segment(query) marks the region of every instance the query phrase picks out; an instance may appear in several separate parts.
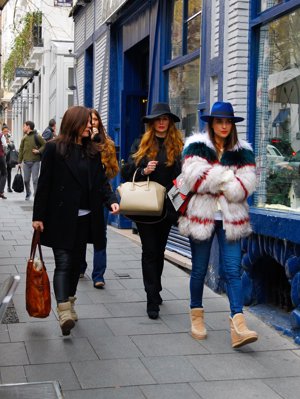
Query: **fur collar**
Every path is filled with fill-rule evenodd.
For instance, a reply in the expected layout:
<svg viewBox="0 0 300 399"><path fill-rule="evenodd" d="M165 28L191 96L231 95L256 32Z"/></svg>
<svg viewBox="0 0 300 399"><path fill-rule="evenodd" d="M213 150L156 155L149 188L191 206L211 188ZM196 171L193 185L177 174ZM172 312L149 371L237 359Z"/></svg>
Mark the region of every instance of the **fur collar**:
<svg viewBox="0 0 300 399"><path fill-rule="evenodd" d="M207 132L197 132L199 133L195 133L187 138L184 145L184 149L185 149L191 144L199 142L204 144L211 149L215 151L215 147L211 141ZM237 151L243 149L253 151L252 148L251 144L244 140L240 139L239 139L237 143L230 151Z"/></svg>

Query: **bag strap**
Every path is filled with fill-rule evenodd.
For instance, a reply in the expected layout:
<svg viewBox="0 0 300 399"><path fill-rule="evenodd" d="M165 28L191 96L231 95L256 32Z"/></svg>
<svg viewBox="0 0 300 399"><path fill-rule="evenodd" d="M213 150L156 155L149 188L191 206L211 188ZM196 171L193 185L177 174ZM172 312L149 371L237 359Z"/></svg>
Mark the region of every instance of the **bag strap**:
<svg viewBox="0 0 300 399"><path fill-rule="evenodd" d="M134 186L135 180L136 175L139 169L140 168L137 168L134 173L132 180L132 187ZM150 179L148 174L147 179L147 189L149 189L149 185Z"/></svg>
<svg viewBox="0 0 300 399"><path fill-rule="evenodd" d="M36 252L36 248L38 247L40 258L44 266L44 264L40 241L40 231L38 230L34 230L31 247L30 256L30 260L34 260Z"/></svg>
<svg viewBox="0 0 300 399"><path fill-rule="evenodd" d="M41 145L38 138L38 134L36 133L34 133L34 137L35 145L40 148L41 146Z"/></svg>

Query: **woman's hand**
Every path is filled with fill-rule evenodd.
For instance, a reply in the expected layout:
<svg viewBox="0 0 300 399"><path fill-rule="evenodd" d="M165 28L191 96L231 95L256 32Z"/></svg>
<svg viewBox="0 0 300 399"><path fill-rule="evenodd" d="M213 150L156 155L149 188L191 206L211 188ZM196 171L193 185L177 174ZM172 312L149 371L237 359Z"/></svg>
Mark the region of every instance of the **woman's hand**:
<svg viewBox="0 0 300 399"><path fill-rule="evenodd" d="M144 168L143 173L144 171L144 175L148 175L155 171L156 167L158 163L158 161L149 161L146 168Z"/></svg>
<svg viewBox="0 0 300 399"><path fill-rule="evenodd" d="M111 213L113 214L117 214L119 211L119 205L118 203L115 203L111 204Z"/></svg>
<svg viewBox="0 0 300 399"><path fill-rule="evenodd" d="M92 140L95 136L95 135L99 133L98 129L94 127L91 129L91 138Z"/></svg>
<svg viewBox="0 0 300 399"><path fill-rule="evenodd" d="M44 229L44 225L42 221L33 221L32 224L32 226L34 230L38 230L42 232L43 232Z"/></svg>

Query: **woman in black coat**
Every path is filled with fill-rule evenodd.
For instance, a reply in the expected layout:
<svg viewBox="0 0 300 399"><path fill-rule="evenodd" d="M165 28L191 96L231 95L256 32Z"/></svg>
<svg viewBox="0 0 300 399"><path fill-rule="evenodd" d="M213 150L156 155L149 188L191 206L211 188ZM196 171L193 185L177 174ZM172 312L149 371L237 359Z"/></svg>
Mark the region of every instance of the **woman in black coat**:
<svg viewBox="0 0 300 399"><path fill-rule="evenodd" d="M63 335L69 335L70 331L78 318L74 308L75 295L80 273L80 265L85 253L87 243L93 243L96 248L100 249L105 247L105 228L103 212L103 204L115 214L119 209L115 195L112 190L103 169L99 152L95 144L90 140L91 122L90 110L81 106L73 106L66 111L62 120L59 136L53 141L46 144L42 159L41 170L34 202L33 217L33 228L41 231L41 243L52 248L55 260L54 278L53 282L60 324Z"/></svg>
<svg viewBox="0 0 300 399"><path fill-rule="evenodd" d="M122 175L125 180L131 180L136 170L136 180L145 180L149 177L150 180L157 182L168 189L172 188L173 180L180 174L181 168L181 154L183 143L181 132L176 128L175 123L181 120L170 111L169 105L165 103L158 103L153 106L151 114L144 117L143 120L147 125L147 129L141 139L134 142L128 162L122 169ZM134 217L141 240L142 246L142 264L143 280L147 297L147 313L150 319L157 319L159 314L159 305L163 302L159 292L162 290L161 277L163 271L164 259L164 253L168 237L172 224L175 222L171 203L168 211L168 203L166 200L164 212L162 217Z"/></svg>

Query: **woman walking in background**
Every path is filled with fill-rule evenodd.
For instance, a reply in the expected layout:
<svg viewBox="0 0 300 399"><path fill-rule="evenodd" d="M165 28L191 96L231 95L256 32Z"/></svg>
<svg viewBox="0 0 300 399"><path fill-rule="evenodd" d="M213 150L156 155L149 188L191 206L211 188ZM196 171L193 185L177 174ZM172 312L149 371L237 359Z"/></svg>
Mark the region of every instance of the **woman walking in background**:
<svg viewBox="0 0 300 399"><path fill-rule="evenodd" d="M34 202L33 217L33 228L41 230L41 243L52 248L55 260L54 282L53 282L59 320L63 335L69 335L78 317L74 308L75 296L79 278L81 261L84 257L87 243L93 243L98 250L105 248L105 225L103 211L103 203L115 214L119 209L115 195L112 191L110 185L104 172L99 151L95 143L91 141L90 135L92 126L90 110L81 106L75 106L68 109L63 116L59 136L46 144L45 151L43 155L41 170Z"/></svg>
<svg viewBox="0 0 300 399"><path fill-rule="evenodd" d="M183 146L183 142L181 132L176 128L175 123L180 121L179 117L171 113L169 105L165 103L158 103L153 106L151 114L144 117L143 120L148 125L146 131L142 137L133 144L128 162L122 171L122 175L127 181L131 180L136 170L136 180L146 180L149 176L149 179L159 183L168 189L171 188L173 180L180 174L181 168L181 153ZM164 253L169 233L173 222L167 212L163 218L147 217L147 223L140 222L138 217L135 218L136 224L142 243L142 268L144 285L147 296L147 313L150 319L157 319L162 301L160 294L162 289L161 278L164 262Z"/></svg>
<svg viewBox="0 0 300 399"><path fill-rule="evenodd" d="M235 122L243 121L243 117L235 117L232 104L223 102L216 102L213 106L210 115L204 115L200 118L208 123L207 128L208 134L195 134L187 139L183 153L184 160L182 170L185 183L194 194L190 200L185 214L179 220L179 229L182 234L188 236L190 240L192 255L192 269L190 283L191 332L193 337L197 339L206 339L207 333L204 322L204 313L202 301L205 275L206 276L213 237L216 233L219 242L220 264L225 280L231 310L230 323L232 347L236 348L257 340L257 333L247 328L243 312L243 299L241 277L241 238L248 236L251 232L251 227L249 221L247 198L252 194L255 188L256 180L254 155L250 144L243 140L238 139Z"/></svg>
<svg viewBox="0 0 300 399"><path fill-rule="evenodd" d="M119 170L115 147L113 140L108 136L102 123L101 118L97 110L93 109L91 110L92 124L91 138L96 144L101 154L101 158L105 173L108 179L112 179L118 174ZM93 266L92 279L95 288L99 289L104 288L105 284L104 275L107 265L107 258L106 247L107 237L106 237L108 217L108 212L107 208L104 208L105 234L105 247L102 249L98 249L94 246ZM87 268L87 263L85 258L81 266L80 277L84 277L84 274Z"/></svg>

